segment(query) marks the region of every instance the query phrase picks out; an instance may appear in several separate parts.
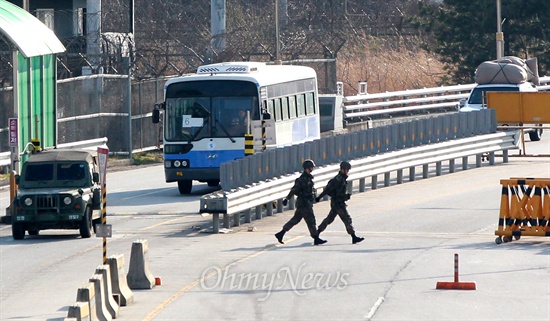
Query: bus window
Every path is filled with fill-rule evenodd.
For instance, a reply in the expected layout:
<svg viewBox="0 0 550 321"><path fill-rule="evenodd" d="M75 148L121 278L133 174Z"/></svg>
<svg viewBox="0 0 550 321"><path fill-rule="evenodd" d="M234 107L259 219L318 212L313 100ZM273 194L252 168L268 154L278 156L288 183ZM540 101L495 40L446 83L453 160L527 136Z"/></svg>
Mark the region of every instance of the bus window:
<svg viewBox="0 0 550 321"><path fill-rule="evenodd" d="M303 94L298 94L296 98L297 98L297 107L298 117L303 116L306 114L305 101L305 95Z"/></svg>
<svg viewBox="0 0 550 321"><path fill-rule="evenodd" d="M275 116L275 120L278 121L282 120L282 116L281 103L280 98L276 98L278 99L274 99Z"/></svg>
<svg viewBox="0 0 550 321"><path fill-rule="evenodd" d="M282 115L284 120L290 119L289 118L288 102L287 97L283 97L284 98L281 98L282 105L281 103L282 111Z"/></svg>
<svg viewBox="0 0 550 321"><path fill-rule="evenodd" d="M273 118L275 116L274 111L274 102L273 100L269 100L268 103L267 108L267 112L271 115L269 116Z"/></svg>
<svg viewBox="0 0 550 321"><path fill-rule="evenodd" d="M294 96L290 96L289 98L288 96L289 108L289 115L291 119L292 119L297 117L296 104L296 97Z"/></svg>
<svg viewBox="0 0 550 321"><path fill-rule="evenodd" d="M315 114L315 109L314 94L312 93L306 93L306 111L308 115Z"/></svg>

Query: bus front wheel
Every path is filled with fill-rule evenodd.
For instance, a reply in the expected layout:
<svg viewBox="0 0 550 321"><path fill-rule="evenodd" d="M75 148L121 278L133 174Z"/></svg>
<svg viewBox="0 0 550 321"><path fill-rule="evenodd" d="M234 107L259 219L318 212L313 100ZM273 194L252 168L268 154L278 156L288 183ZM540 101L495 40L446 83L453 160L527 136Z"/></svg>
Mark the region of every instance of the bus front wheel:
<svg viewBox="0 0 550 321"><path fill-rule="evenodd" d="M192 189L192 180L185 180L181 181L178 181L178 189L181 195L182 194L190 194Z"/></svg>

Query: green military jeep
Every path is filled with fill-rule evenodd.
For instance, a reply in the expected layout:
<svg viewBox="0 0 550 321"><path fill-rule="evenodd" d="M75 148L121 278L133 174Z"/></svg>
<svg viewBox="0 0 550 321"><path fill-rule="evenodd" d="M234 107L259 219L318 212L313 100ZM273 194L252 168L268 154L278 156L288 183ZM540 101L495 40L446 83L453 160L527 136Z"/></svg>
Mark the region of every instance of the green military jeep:
<svg viewBox="0 0 550 321"><path fill-rule="evenodd" d="M32 155L24 164L20 176L15 176L18 187L17 193L13 203L14 208L12 220L12 235L14 239L23 239L27 230L30 235L37 235L41 229L79 229L82 238L90 238L94 225L101 223L101 189L99 183L99 167L97 153L79 150L67 150L55 149L43 151Z"/></svg>

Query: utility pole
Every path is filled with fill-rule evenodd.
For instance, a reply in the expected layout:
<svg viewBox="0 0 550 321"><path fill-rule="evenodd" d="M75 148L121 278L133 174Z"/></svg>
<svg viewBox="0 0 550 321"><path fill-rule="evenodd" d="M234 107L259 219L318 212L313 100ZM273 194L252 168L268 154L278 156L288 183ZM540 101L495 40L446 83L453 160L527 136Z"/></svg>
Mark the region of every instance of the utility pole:
<svg viewBox="0 0 550 321"><path fill-rule="evenodd" d="M276 51L275 64L281 64L280 56L280 52L279 33L279 1L275 0L275 21L276 35L275 39L276 43Z"/></svg>
<svg viewBox="0 0 550 321"><path fill-rule="evenodd" d="M503 57L503 48L504 36L502 30L502 25L501 20L502 22L501 13L501 0L496 0L497 10L497 23L496 44L496 52L497 60Z"/></svg>

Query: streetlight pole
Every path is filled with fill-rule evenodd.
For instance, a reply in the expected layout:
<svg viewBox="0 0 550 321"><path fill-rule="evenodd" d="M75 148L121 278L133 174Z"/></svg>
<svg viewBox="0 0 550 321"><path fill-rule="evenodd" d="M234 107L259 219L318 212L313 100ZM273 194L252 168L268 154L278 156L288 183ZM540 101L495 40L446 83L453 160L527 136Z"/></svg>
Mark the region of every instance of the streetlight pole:
<svg viewBox="0 0 550 321"><path fill-rule="evenodd" d="M501 15L501 0L497 0L496 4L497 6L497 23L496 44L496 50L497 60L503 57L503 46L504 36L502 31L502 27L501 20L502 20Z"/></svg>

